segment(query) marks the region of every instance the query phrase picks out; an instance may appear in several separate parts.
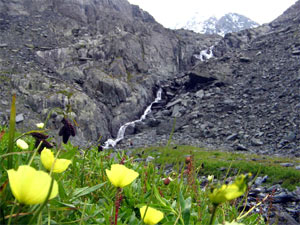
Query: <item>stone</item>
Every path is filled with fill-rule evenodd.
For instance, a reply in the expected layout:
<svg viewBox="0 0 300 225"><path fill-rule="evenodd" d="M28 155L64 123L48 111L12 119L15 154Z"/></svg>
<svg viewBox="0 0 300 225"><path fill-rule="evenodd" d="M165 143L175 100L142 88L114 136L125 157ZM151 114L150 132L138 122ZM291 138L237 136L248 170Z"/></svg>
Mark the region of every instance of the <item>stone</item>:
<svg viewBox="0 0 300 225"><path fill-rule="evenodd" d="M182 100L183 99L176 99L176 100L167 104L166 107L167 109L170 108L175 105L180 103Z"/></svg>
<svg viewBox="0 0 300 225"><path fill-rule="evenodd" d="M150 162L154 160L155 158L151 156L149 156L146 158L146 162Z"/></svg>
<svg viewBox="0 0 300 225"><path fill-rule="evenodd" d="M4 100L1 100L1 104L7 106L9 104L8 101Z"/></svg>
<svg viewBox="0 0 300 225"><path fill-rule="evenodd" d="M298 50L293 50L292 53L294 55L300 55L300 49Z"/></svg>
<svg viewBox="0 0 300 225"><path fill-rule="evenodd" d="M279 194L274 196L273 199L273 203L282 203L293 202L297 200L297 198L293 195L285 193L281 193Z"/></svg>
<svg viewBox="0 0 300 225"><path fill-rule="evenodd" d="M260 146L264 144L261 140L253 137L254 138L250 138L252 139L250 140L252 145L255 146Z"/></svg>
<svg viewBox="0 0 300 225"><path fill-rule="evenodd" d="M204 90L200 90L196 92L195 96L200 99L202 99L203 98L205 94L204 95Z"/></svg>
<svg viewBox="0 0 300 225"><path fill-rule="evenodd" d="M237 139L238 139L238 135L239 134L236 133L232 134L227 137L226 138L227 141L233 141Z"/></svg>
<svg viewBox="0 0 300 225"><path fill-rule="evenodd" d="M249 151L249 149L243 145L241 144L237 144L235 147L236 150L241 151Z"/></svg>
<svg viewBox="0 0 300 225"><path fill-rule="evenodd" d="M290 142L294 141L296 138L296 134L295 133L291 131L292 132L290 132L283 138L286 140Z"/></svg>
<svg viewBox="0 0 300 225"><path fill-rule="evenodd" d="M280 184L275 184L277 185L274 185L270 187L267 188L266 192L276 192L281 191L282 188L281 188Z"/></svg>
<svg viewBox="0 0 300 225"><path fill-rule="evenodd" d="M279 212L280 221L281 220L285 220L280 222L282 223L280 224L289 225L299 225L299 223L290 215L286 212Z"/></svg>
<svg viewBox="0 0 300 225"><path fill-rule="evenodd" d="M180 117L182 115L180 111L181 107L179 105L175 105L173 109L172 114L171 116L174 117Z"/></svg>
<svg viewBox="0 0 300 225"><path fill-rule="evenodd" d="M239 61L242 62L243 62L247 63L252 61L249 57L241 56L240 58L239 56Z"/></svg>
<svg viewBox="0 0 300 225"><path fill-rule="evenodd" d="M292 163L280 163L281 166L286 167L293 167L295 165Z"/></svg>
<svg viewBox="0 0 300 225"><path fill-rule="evenodd" d="M263 177L257 177L255 181L255 183L258 187L259 186L265 182L267 181L268 177L267 175Z"/></svg>
<svg viewBox="0 0 300 225"><path fill-rule="evenodd" d="M19 114L17 115L16 116L16 123L19 123L24 121L24 117L23 114Z"/></svg>

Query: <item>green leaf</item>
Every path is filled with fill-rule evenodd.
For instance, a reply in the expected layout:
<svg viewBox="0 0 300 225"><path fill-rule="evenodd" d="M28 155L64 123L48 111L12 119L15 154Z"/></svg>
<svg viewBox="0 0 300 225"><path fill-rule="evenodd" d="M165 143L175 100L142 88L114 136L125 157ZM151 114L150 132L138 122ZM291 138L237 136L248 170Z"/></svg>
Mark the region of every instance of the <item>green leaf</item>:
<svg viewBox="0 0 300 225"><path fill-rule="evenodd" d="M174 200L171 206L175 211L176 208L177 202L178 201Z"/></svg>
<svg viewBox="0 0 300 225"><path fill-rule="evenodd" d="M193 198L189 197L186 199L185 200L181 192L179 194L179 198L180 204L182 211L182 215L184 222L184 224L189 224L190 216L191 213L192 199Z"/></svg>
<svg viewBox="0 0 300 225"><path fill-rule="evenodd" d="M159 193L159 192L155 185L153 185L154 193L155 196L160 203L165 207L167 206L167 200L163 199Z"/></svg>
<svg viewBox="0 0 300 225"><path fill-rule="evenodd" d="M98 184L94 186L90 187L77 188L73 193L73 196L71 200L75 200L75 199L91 193L95 191L103 186L108 182L103 182L105 183Z"/></svg>
<svg viewBox="0 0 300 225"><path fill-rule="evenodd" d="M72 159L76 154L76 153L80 152L78 151L78 147L75 147L70 144L70 142L67 144L62 144L63 146L67 151L62 151L60 155L60 158L68 159Z"/></svg>
<svg viewBox="0 0 300 225"><path fill-rule="evenodd" d="M58 182L59 188L59 195L62 199L66 199L67 197L67 195L62 182Z"/></svg>
<svg viewBox="0 0 300 225"><path fill-rule="evenodd" d="M59 158L66 159L70 159L74 158L75 155L79 152L77 147L70 146L63 144L63 145L66 149L68 151L62 151L59 157Z"/></svg>

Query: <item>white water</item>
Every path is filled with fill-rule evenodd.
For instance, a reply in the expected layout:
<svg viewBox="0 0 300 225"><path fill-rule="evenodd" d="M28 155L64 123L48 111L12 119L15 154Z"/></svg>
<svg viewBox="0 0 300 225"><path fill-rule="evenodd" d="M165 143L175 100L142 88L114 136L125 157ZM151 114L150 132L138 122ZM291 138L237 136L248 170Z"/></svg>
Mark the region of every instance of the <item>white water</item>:
<svg viewBox="0 0 300 225"><path fill-rule="evenodd" d="M194 55L196 58L201 60L202 61L208 60L209 59L213 57L213 50L214 46L209 47L208 49L204 50L201 51L199 55Z"/></svg>
<svg viewBox="0 0 300 225"><path fill-rule="evenodd" d="M157 93L155 100L147 107L143 114L140 118L140 119L125 123L125 124L121 126L118 132L117 137L116 139L108 139L104 144L103 148L106 149L110 147L115 147L120 140L124 139L124 135L127 127L130 126L134 126L136 122L139 122L145 119L147 115L151 112L151 108L154 103L156 103L161 100L162 89L160 88Z"/></svg>

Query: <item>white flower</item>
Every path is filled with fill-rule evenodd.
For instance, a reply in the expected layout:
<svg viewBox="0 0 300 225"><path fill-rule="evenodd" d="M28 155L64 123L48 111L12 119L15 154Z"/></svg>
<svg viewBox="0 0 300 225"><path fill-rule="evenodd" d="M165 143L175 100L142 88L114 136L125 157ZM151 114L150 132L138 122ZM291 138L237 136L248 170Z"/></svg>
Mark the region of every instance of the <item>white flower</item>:
<svg viewBox="0 0 300 225"><path fill-rule="evenodd" d="M44 127L44 123L37 123L36 126L41 129L45 128Z"/></svg>
<svg viewBox="0 0 300 225"><path fill-rule="evenodd" d="M209 175L207 178L207 179L210 183L214 178L214 175Z"/></svg>
<svg viewBox="0 0 300 225"><path fill-rule="evenodd" d="M16 142L16 145L23 150L27 150L29 146L28 145L24 140L20 139L19 138Z"/></svg>

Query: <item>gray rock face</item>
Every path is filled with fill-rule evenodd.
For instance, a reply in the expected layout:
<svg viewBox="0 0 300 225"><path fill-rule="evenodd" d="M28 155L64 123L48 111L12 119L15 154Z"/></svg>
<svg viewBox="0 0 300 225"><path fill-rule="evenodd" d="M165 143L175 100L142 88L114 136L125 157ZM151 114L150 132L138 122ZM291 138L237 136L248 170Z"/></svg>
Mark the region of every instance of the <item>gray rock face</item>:
<svg viewBox="0 0 300 225"><path fill-rule="evenodd" d="M299 74L300 68L299 55L293 53L300 45L299 20L300 0L292 8L286 11L284 15L271 23L252 29L246 30L236 33L227 34L213 49L215 57L205 61L195 61L193 66L183 74L178 74L163 87L165 92L163 96L165 106L153 111L154 118L168 122L160 123L155 129L159 131L159 135L149 135L152 128L144 128L138 136L140 143L159 143L168 138L173 124L169 117L176 117L176 124L180 119L180 128L176 129L173 138L174 142L180 144L192 144L200 146L209 146L215 149L228 149L268 154L288 155L300 157L299 147L300 137L299 129L300 125L299 109L300 91ZM135 139L131 138L134 144Z"/></svg>
<svg viewBox="0 0 300 225"><path fill-rule="evenodd" d="M139 117L147 106L154 98L159 85L166 79L181 71L190 68L193 64L191 57L197 52L216 43L221 38L217 36L200 35L187 31L172 31L164 28L155 21L153 17L136 6L132 6L125 0L21 0L8 1L0 0L0 93L3 102L10 102L11 89L17 92L18 113L23 113L27 123L20 121L21 127L33 128L35 123L44 120L49 112L56 107L66 109L71 105L73 113L72 117L78 124L76 143L82 143L86 141L96 141L101 135L103 140L116 135L119 128L124 123ZM2 104L0 120L1 125L7 123L9 104ZM59 127L60 116L53 114L48 125L55 130ZM68 93L73 96L68 100Z"/></svg>

